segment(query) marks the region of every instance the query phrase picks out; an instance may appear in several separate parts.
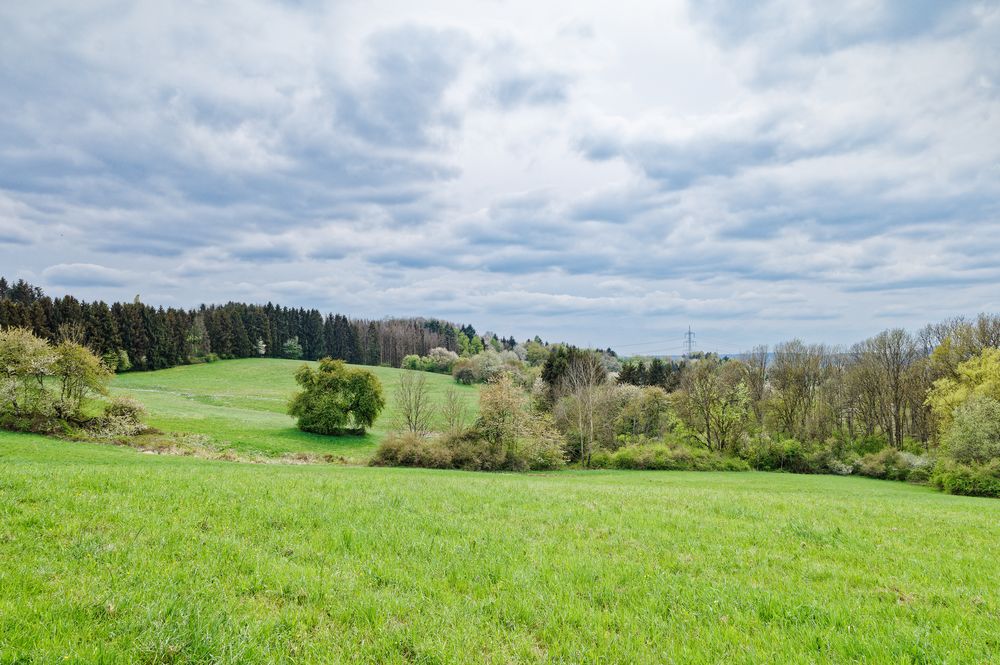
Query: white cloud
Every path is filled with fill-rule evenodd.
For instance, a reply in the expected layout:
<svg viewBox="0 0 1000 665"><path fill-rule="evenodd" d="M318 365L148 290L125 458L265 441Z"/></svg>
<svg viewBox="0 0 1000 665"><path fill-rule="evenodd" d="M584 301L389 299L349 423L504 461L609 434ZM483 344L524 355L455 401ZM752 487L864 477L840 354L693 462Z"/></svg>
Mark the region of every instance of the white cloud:
<svg viewBox="0 0 1000 665"><path fill-rule="evenodd" d="M624 349L672 352L688 323L726 352L795 335L844 343L877 331L880 314L903 326L994 306L1000 228L1000 9L982 4L881 2L874 5L705 2L454 3L434 0L426 3L236 3L217 5L127 3L123 6L10 4L0 8L0 169L0 262L9 276L35 274L43 287L91 298L131 298L137 290L183 304L244 298L316 306L363 316L418 314L457 317L499 332L604 345L675 339L676 344Z"/></svg>

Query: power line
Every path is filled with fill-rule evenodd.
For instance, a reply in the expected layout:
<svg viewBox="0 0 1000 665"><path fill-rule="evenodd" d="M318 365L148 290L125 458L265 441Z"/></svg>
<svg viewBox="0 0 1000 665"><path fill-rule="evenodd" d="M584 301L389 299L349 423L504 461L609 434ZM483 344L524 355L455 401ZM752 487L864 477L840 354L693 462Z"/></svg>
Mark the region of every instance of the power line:
<svg viewBox="0 0 1000 665"><path fill-rule="evenodd" d="M692 356L694 344L695 334L691 329L690 324L687 331L685 334L685 343L687 350L686 354L689 359Z"/></svg>

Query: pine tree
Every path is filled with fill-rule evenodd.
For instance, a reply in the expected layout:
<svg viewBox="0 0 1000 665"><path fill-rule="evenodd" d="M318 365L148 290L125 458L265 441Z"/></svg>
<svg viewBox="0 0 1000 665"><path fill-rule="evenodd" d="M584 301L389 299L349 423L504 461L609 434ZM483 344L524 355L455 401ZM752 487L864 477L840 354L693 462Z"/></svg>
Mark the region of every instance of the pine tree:
<svg viewBox="0 0 1000 665"><path fill-rule="evenodd" d="M446 325L443 332L444 340L444 346L448 351L458 352L459 350L456 329L450 325Z"/></svg>
<svg viewBox="0 0 1000 665"><path fill-rule="evenodd" d="M369 365L379 365L381 361L381 353L379 341L379 332L375 321L369 323L366 339L366 346L365 363Z"/></svg>
<svg viewBox="0 0 1000 665"><path fill-rule="evenodd" d="M653 386L663 386L666 382L667 373L663 360L659 358L653 358L650 363L646 380L646 384Z"/></svg>

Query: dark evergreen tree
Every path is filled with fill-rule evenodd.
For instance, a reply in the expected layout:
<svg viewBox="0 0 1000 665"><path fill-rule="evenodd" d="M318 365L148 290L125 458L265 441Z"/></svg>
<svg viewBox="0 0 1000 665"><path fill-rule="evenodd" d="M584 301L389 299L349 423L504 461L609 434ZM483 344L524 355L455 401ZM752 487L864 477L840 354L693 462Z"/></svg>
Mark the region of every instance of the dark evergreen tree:
<svg viewBox="0 0 1000 665"><path fill-rule="evenodd" d="M325 354L324 331L323 317L318 310L314 309L304 313L300 338L306 359L315 360L320 358Z"/></svg>
<svg viewBox="0 0 1000 665"><path fill-rule="evenodd" d="M372 365L379 365L381 361L381 351L379 342L378 327L373 320L368 326L366 337L365 364Z"/></svg>
<svg viewBox="0 0 1000 665"><path fill-rule="evenodd" d="M450 325L444 327L443 335L444 337L444 347L448 350L454 352L458 352L458 345L456 329Z"/></svg>
<svg viewBox="0 0 1000 665"><path fill-rule="evenodd" d="M653 358L650 363L646 381L647 385L662 386L665 382L667 374L666 368L662 359L658 358Z"/></svg>

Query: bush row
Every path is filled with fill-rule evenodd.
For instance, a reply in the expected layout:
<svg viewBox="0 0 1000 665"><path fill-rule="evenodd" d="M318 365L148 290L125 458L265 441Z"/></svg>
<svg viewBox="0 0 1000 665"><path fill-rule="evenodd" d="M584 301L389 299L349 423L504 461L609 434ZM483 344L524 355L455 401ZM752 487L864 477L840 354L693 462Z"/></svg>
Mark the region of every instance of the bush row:
<svg viewBox="0 0 1000 665"><path fill-rule="evenodd" d="M879 448L867 438L854 441L834 441L807 444L791 438L776 439L760 437L742 445L738 453L753 469L765 471L784 471L803 474L859 475L883 479L924 483L930 480L932 463L930 458L907 451L886 447Z"/></svg>
<svg viewBox="0 0 1000 665"><path fill-rule="evenodd" d="M1000 459L984 464L960 464L942 459L936 466L931 479L932 484L939 489L951 494L1000 498Z"/></svg>
<svg viewBox="0 0 1000 665"><path fill-rule="evenodd" d="M395 466L478 471L517 471L558 469L565 464L561 446L558 441L545 437L526 437L509 446L497 446L490 443L474 429L438 435L423 435L409 432L391 433L383 440L371 461L371 466Z"/></svg>
<svg viewBox="0 0 1000 665"><path fill-rule="evenodd" d="M595 468L633 470L676 470L699 471L748 471L750 468L746 461L733 457L727 457L701 449L666 444L628 445L615 451L599 450L591 456L591 466Z"/></svg>

